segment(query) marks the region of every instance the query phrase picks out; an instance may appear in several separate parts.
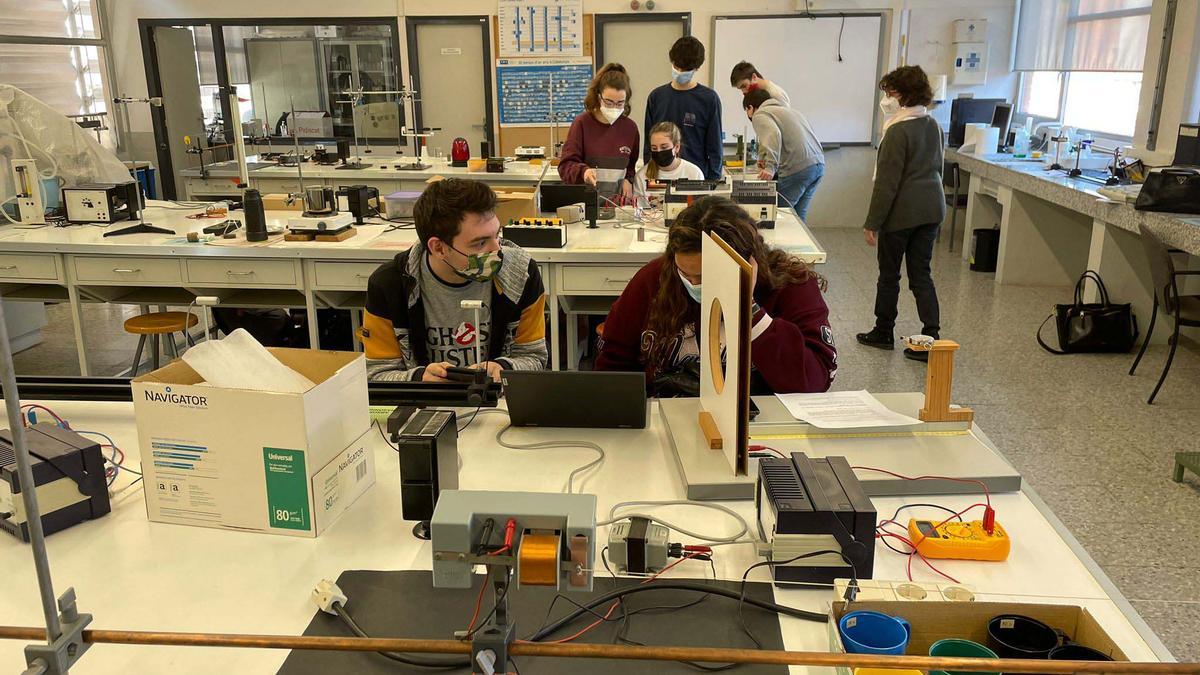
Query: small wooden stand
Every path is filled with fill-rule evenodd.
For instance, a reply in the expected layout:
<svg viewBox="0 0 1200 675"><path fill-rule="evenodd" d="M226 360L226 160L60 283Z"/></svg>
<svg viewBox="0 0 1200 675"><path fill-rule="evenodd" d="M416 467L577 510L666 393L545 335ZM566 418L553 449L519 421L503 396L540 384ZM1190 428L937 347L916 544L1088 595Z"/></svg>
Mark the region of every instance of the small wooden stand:
<svg viewBox="0 0 1200 675"><path fill-rule="evenodd" d="M970 424L973 420L973 411L969 408L950 408L950 397L952 385L954 352L959 349L959 344L951 340L934 340L932 346L910 343L909 347L917 351L929 351L928 358L924 407L919 410L919 419L928 422L959 422L964 421Z"/></svg>
<svg viewBox="0 0 1200 675"><path fill-rule="evenodd" d="M358 231L353 227L348 227L343 230L335 234L294 233L290 232L286 233L284 237L285 241L294 242L292 241L307 242L315 241L324 242L338 242L346 240L356 235Z"/></svg>
<svg viewBox="0 0 1200 675"><path fill-rule="evenodd" d="M723 449L723 443L721 435L713 415L710 412L704 411L699 412L699 424L702 434L709 449L716 450Z"/></svg>

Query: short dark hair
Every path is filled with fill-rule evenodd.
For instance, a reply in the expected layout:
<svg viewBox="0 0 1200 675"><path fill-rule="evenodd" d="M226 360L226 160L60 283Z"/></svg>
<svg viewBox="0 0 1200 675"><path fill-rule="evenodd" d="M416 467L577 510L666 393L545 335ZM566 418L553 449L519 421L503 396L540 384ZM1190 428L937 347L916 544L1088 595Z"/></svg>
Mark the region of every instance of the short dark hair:
<svg viewBox="0 0 1200 675"><path fill-rule="evenodd" d="M676 40L669 51L669 58L672 64L681 71L690 71L698 69L705 61L705 49L702 43L696 38L692 36L683 36Z"/></svg>
<svg viewBox="0 0 1200 675"><path fill-rule="evenodd" d="M742 105L743 110L749 107L757 109L765 102L772 98L770 93L764 89L760 88L746 93L743 98Z"/></svg>
<svg viewBox="0 0 1200 675"><path fill-rule="evenodd" d="M891 90L897 92L899 103L905 107L921 105L929 106L933 100L933 92L928 77L920 66L914 65L900 67L888 73L880 80L879 85L880 90Z"/></svg>
<svg viewBox="0 0 1200 675"><path fill-rule="evenodd" d="M743 80L749 80L751 76L756 76L762 79L763 75L756 69L754 65L746 61L741 61L732 68L730 79L731 85L735 87Z"/></svg>
<svg viewBox="0 0 1200 675"><path fill-rule="evenodd" d="M429 184L416 202L413 210L416 232L421 243L427 246L429 239L435 237L450 245L461 229L461 222L466 214L493 214L498 203L494 191L485 183L468 179L448 178Z"/></svg>

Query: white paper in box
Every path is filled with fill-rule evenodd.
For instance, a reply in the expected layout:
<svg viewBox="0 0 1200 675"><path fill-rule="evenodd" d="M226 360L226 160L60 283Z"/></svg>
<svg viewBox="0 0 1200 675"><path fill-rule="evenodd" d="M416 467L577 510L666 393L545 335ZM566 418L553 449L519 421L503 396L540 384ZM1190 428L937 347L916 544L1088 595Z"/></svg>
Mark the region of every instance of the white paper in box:
<svg viewBox="0 0 1200 675"><path fill-rule="evenodd" d="M207 387L186 363L178 361L134 380L134 404L141 450L148 518L153 521L312 537L319 534L374 481L374 460L364 448L370 426L364 357L360 354L299 349L270 349L279 360L317 384L299 395ZM348 458L361 449L362 457L351 462Z"/></svg>

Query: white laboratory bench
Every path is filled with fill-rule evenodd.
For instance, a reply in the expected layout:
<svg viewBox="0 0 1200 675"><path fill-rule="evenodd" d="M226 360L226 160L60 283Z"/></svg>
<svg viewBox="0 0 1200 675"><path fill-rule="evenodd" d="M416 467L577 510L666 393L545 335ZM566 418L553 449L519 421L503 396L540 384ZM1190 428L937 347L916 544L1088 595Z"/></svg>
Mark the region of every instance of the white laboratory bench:
<svg viewBox="0 0 1200 675"><path fill-rule="evenodd" d="M1148 323L1153 305L1153 287L1138 228L1143 223L1169 245L1193 256L1200 256L1200 216L1139 211L1130 204L1110 201L1098 193L1099 183L1046 169L1042 161L1018 160L1007 154L975 155L946 150L946 161L959 164L961 171L970 175L962 251L965 260L969 255L973 230L1000 227L996 282L1000 284L1054 286L1073 285L1084 270L1095 270L1101 274L1113 302L1131 302L1143 330ZM1154 342L1166 342L1170 330L1156 330ZM1087 302L1097 302L1096 287L1088 284Z"/></svg>
<svg viewBox="0 0 1200 675"><path fill-rule="evenodd" d="M360 169L346 169L333 165L324 165L307 162L301 167L305 186L321 185L335 188L362 183L377 188L382 197L397 191L421 191L428 180L434 176L472 178L496 187L529 186L536 185L542 176L542 166L519 160L507 161L504 172L469 171L464 167L453 167L447 158L431 158L424 160L431 168L419 170L397 168L412 162L412 157L376 153L362 155L362 163L371 165ZM239 176L236 162L227 161L179 171L185 185L179 186L188 199L203 199L240 196L241 192L235 185ZM257 156L248 156L249 172L249 186L263 193L300 193L300 182L296 167L284 167L271 164L261 166ZM556 167L550 166L545 170L544 183L561 183Z"/></svg>
<svg viewBox="0 0 1200 675"><path fill-rule="evenodd" d="M414 229L391 229L394 224L370 219L350 240L334 243L285 241L275 236L263 245L247 243L240 233L238 239L189 244L184 235L221 220L187 218L204 210L151 201L144 214L146 222L173 230L175 234L136 234L104 238L105 231L132 225L127 221L106 227L83 225L22 229L12 225L0 226L0 297L16 301L69 302L72 312L81 373L89 375L82 304L101 302L150 306L187 305L200 295L219 295L224 306L258 308L292 307L308 310L311 344L318 345L316 313L318 308L363 309L368 276L381 264L417 241ZM647 227L640 242L631 222L601 221L595 229L582 224L569 225L566 247L529 249L541 267L550 316L551 364L557 369L561 352L575 364L574 320L568 322L565 353L557 340L560 305L569 315L607 312L597 304L617 297L638 269L665 250L665 230L660 225ZM780 209L776 229L762 231L768 243L797 255L810 264L825 263L826 253L807 228L788 209ZM268 229L283 228L296 212L267 211ZM245 219L237 210L229 218ZM358 311L351 311L357 328Z"/></svg>
<svg viewBox="0 0 1200 675"><path fill-rule="evenodd" d="M94 614L94 629L299 635L316 612L309 595L316 582L348 570L430 570L431 544L413 538L401 512L397 454L373 433L378 481L327 531L315 540L148 522L140 488L123 494L109 515L50 536L46 541L57 593L74 586L80 611ZM938 567L973 591L979 601L1067 604L1085 607L1132 661L1171 661L1173 657L1039 497L1027 487L1022 491L990 495L999 520L1014 539L1010 557L1004 562L938 561ZM645 430L549 429L510 431L510 442L588 438L607 449L607 461L580 481L582 491L598 495L598 520L616 502L638 499L683 499L684 493L657 406L653 403ZM494 435L508 420L501 414L484 414L468 426L459 439L461 488L557 492L563 489L568 473L591 456L578 450L509 451L496 445ZM287 654L281 650L98 645L83 656L78 672L275 673ZM29 546L7 537L0 540L2 624L36 626L43 621ZM141 460L131 402L56 401L47 403L75 427L108 433L124 451L131 468ZM780 623L786 650L829 651L828 631L824 625L785 617ZM682 527L728 536L737 530L729 518L695 507L671 507L660 514ZM759 561L753 545L743 544L717 547L714 559L718 578L738 580L749 565ZM832 589L795 586L775 589L776 602L824 613L834 598ZM876 543L874 579L905 580L906 558ZM20 641L0 641L0 668L16 673L24 665ZM928 497L877 497L872 500L882 519L904 504L931 501ZM980 501L980 495L964 494L932 500L958 510ZM667 574L672 577L709 577L708 566L682 564ZM911 567L917 583L943 580L919 563ZM754 523L753 501L723 502ZM629 662L624 672L653 672L653 662ZM791 667L793 674L830 675L831 669ZM769 580L766 568L754 570L751 580ZM778 441L775 445L785 451L802 442ZM736 629L731 625L728 640L740 646ZM853 454L854 439L845 439L845 454ZM880 467L903 472L908 468L899 464ZM130 483L125 476L114 487L118 489ZM908 515L937 514L917 509Z"/></svg>

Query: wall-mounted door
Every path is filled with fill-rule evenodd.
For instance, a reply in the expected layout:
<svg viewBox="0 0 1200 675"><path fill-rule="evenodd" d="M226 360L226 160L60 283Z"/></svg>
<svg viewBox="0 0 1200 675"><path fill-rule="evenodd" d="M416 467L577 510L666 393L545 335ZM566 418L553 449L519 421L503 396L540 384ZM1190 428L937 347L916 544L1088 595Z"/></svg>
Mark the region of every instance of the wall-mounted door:
<svg viewBox="0 0 1200 675"><path fill-rule="evenodd" d="M651 90L670 82L672 73L668 53L676 39L690 34L690 13L649 14L604 14L595 16L596 68L613 61L622 64L628 72L634 93L631 102L631 119L636 122L644 140L646 130L642 129L645 115L645 102Z"/></svg>
<svg viewBox="0 0 1200 675"><path fill-rule="evenodd" d="M441 129L429 141L430 147L440 149L448 156L453 139L460 136L468 140L473 154L477 153L481 142L486 140L494 147L492 111L492 64L488 18L483 16L455 16L451 17L410 17L406 18L410 69L418 100L415 106L417 126Z"/></svg>
<svg viewBox="0 0 1200 675"><path fill-rule="evenodd" d="M171 167L170 175L159 174L164 194L169 199L180 198L183 192L180 173L183 169L199 165L199 157L186 153L185 136L190 136L195 144L200 144L206 136L205 121L201 102L195 45L192 31L182 27L156 26L152 34L155 57L157 61L159 91L150 95L162 97L161 117L157 120L162 132L156 134L160 167ZM160 109L151 108L153 115Z"/></svg>

